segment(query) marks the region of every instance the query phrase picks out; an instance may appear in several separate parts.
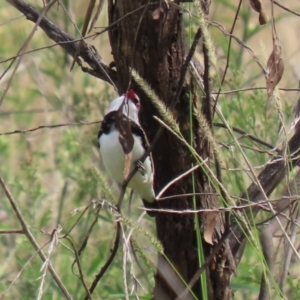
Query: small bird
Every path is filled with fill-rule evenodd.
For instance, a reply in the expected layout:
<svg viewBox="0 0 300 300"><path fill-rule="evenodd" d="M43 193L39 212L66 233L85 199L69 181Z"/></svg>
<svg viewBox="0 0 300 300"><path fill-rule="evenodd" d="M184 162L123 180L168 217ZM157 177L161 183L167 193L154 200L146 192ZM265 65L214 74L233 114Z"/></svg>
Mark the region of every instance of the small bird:
<svg viewBox="0 0 300 300"><path fill-rule="evenodd" d="M142 163L140 160L149 147L147 139L144 132L139 123L138 115L140 108L140 102L139 98L133 90L129 90L127 93L117 98L111 102L108 112L105 116L98 135L98 143L102 160L104 167L110 178L120 185L123 184L126 165L126 155L130 155L130 168L126 174L130 173L137 165L138 170L128 184L128 187L132 188L142 199L145 207L152 209L157 209L157 203L153 187L154 170L151 155L149 155ZM148 211L149 216L155 216L157 213Z"/></svg>

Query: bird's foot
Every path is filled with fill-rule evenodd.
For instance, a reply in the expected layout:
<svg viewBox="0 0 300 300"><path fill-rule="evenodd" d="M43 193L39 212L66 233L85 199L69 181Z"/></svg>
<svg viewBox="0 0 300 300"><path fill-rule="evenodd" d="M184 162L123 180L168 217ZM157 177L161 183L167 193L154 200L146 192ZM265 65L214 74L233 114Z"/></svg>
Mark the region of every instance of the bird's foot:
<svg viewBox="0 0 300 300"><path fill-rule="evenodd" d="M143 175L141 176L144 176L146 171L145 167L142 161L138 160L135 162L135 163L139 172Z"/></svg>

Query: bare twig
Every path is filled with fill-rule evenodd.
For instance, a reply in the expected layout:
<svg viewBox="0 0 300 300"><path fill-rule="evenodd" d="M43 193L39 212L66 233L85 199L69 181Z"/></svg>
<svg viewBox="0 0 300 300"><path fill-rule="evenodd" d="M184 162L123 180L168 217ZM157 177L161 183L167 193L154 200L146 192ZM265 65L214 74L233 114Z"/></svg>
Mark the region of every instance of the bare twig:
<svg viewBox="0 0 300 300"><path fill-rule="evenodd" d="M0 235L3 234L24 234L25 232L21 229L12 229L10 230L0 230Z"/></svg>
<svg viewBox="0 0 300 300"><path fill-rule="evenodd" d="M83 241L78 251L78 256L80 257L81 254L84 250L87 244L90 234L91 234L94 227L98 221L100 210L102 209L102 205L98 204L98 208L97 206L95 217L94 220L88 229L83 239Z"/></svg>
<svg viewBox="0 0 300 300"><path fill-rule="evenodd" d="M284 177L287 171L286 163L284 159L278 159L279 156L276 156L266 167L258 176L257 179L260 183L260 187L258 187L257 182L253 182L247 190L241 196L242 199L249 199L249 201L256 203L261 201L266 196L269 196L281 181ZM233 255L238 263L243 251L245 244L246 239L244 233L241 229L238 224L234 224L232 228L232 232L236 235L230 241L231 248L233 252ZM289 168L292 169L299 163L300 141L300 131L296 131L289 141L287 147L289 155ZM251 212L253 217L257 214L258 210L255 206ZM263 195L261 188L263 188L265 196Z"/></svg>
<svg viewBox="0 0 300 300"><path fill-rule="evenodd" d="M107 25L102 31L96 33L95 32L96 36L98 36L107 31L118 24L119 23L123 20L135 13L139 11L140 10L144 9L144 7L148 4L137 7L139 8L132 10L134 11L129 12L123 16L119 18L114 22L110 23L108 27ZM153 4L157 3L155 2L151 3ZM95 28L99 28L99 27L95 27ZM102 27L100 27L100 28L104 28Z"/></svg>
<svg viewBox="0 0 300 300"><path fill-rule="evenodd" d="M5 294L9 293L8 292L18 279L27 266L38 253L36 250L27 260L18 273L11 281L9 285L6 289L1 295L0 293L0 299L4 299ZM48 243L48 242L40 248L42 250Z"/></svg>
<svg viewBox="0 0 300 300"><path fill-rule="evenodd" d="M214 114L216 106L218 102L219 95L226 76L229 65L230 56L231 50L232 36L236 23L240 9L242 1L240 0L238 6L230 32L230 34L228 46L227 53L226 64L222 79L220 85L219 91L218 91L216 99L213 110L213 114Z"/></svg>
<svg viewBox="0 0 300 300"><path fill-rule="evenodd" d="M116 234L114 244L109 257L108 258L106 262L103 266L100 271L96 276L94 280L89 289L90 293L92 294L98 283L105 273L111 264L117 252L119 245L120 235L120 231L121 227L120 222L118 222L116 223L117 227ZM86 295L84 299L85 300L89 300L89 295Z"/></svg>
<svg viewBox="0 0 300 300"><path fill-rule="evenodd" d="M82 283L87 294L90 300L92 300L92 298L86 283L84 279L84 277L81 265L79 256L75 246L71 238L68 236L69 237L65 237L69 242L70 243L75 256L75 261L76 261L79 273L79 278Z"/></svg>
<svg viewBox="0 0 300 300"><path fill-rule="evenodd" d="M272 2L284 10L285 10L297 16L300 16L300 14L296 12L294 11L296 10L293 10L289 9L276 1L273 0Z"/></svg>
<svg viewBox="0 0 300 300"><path fill-rule="evenodd" d="M29 54L35 52L40 51L45 49L49 49L57 46L61 46L62 43L67 44L79 42L81 41L81 38L70 41L69 41L57 43L47 46L41 47L35 49L29 50L23 53L22 55L23 55ZM13 60L21 56L21 54L17 54L14 56L12 56L6 59L1 60L0 63L0 64L6 62ZM86 39L89 38L93 37L97 34L94 33L90 35L85 37Z"/></svg>
<svg viewBox="0 0 300 300"><path fill-rule="evenodd" d="M222 31L224 35L231 37L246 50L247 50L250 55L251 55L255 62L256 62L263 72L265 74L267 73L266 69L263 65L259 60L257 56L252 49L248 46L240 39L236 36L227 32L223 26L216 22L211 22L210 24L218 28Z"/></svg>
<svg viewBox="0 0 300 300"><path fill-rule="evenodd" d="M47 258L36 241L25 221L21 212L14 199L12 195L5 184L1 176L0 179L0 184L16 215L24 232L24 233L32 245L33 247L38 253L43 262L47 262ZM54 269L51 263L50 262L48 267L51 274L56 283L64 295L68 300L72 300L72 296L69 293L61 280Z"/></svg>
<svg viewBox="0 0 300 300"><path fill-rule="evenodd" d="M36 131L42 129L50 129L60 127L70 126L87 125L91 125L103 122L101 121L93 121L91 122L70 123L64 123L52 125L40 125L40 126L29 129L21 130L16 130L8 132L2 133L0 133L0 137L2 135L10 135L15 134L26 133Z"/></svg>
<svg viewBox="0 0 300 300"><path fill-rule="evenodd" d="M0 99L0 107L2 104L5 96L9 89L12 82L14 76L21 62L23 54L26 50L29 44L35 33L38 26L39 26L42 19L44 15L52 6L57 0L53 0L47 4L43 9L41 13L36 20L36 23L34 27L21 48L19 52L20 56L9 79L2 95ZM10 68L13 64L14 60L13 60L6 70L3 73L0 77L0 80Z"/></svg>
<svg viewBox="0 0 300 300"><path fill-rule="evenodd" d="M195 209L180 210L164 209L151 209L151 211L157 211L162 213L183 214L190 214L209 213L207 212L214 213L230 212L248 210L254 208L260 208L266 210L270 210L268 209L268 205L271 201L273 203L278 202L282 200L282 198L278 198L280 199L274 199L262 200L256 203L253 203L241 205L236 205L224 207L215 208ZM292 204L295 202L300 200L299 196L294 196L286 198L287 201ZM191 196L193 195L195 194L191 194ZM274 217L273 215L272 218Z"/></svg>
<svg viewBox="0 0 300 300"><path fill-rule="evenodd" d="M94 48L84 44L79 54L80 59L81 58L91 67L90 72L93 75L103 80L108 82L113 85L117 85L117 73L108 66L103 63L101 58ZM75 40L72 36L65 32L60 29L46 18L43 16L39 25L44 31L48 37L57 43L70 55L74 58L79 42L75 42ZM26 17L29 20L36 23L40 16L40 15L36 9L24 1L22 0L5 0L7 1L18 10L22 12ZM86 71L88 69L81 66Z"/></svg>
<svg viewBox="0 0 300 300"><path fill-rule="evenodd" d="M157 199L160 199L161 195L172 185L177 182L184 177L197 170L197 169L201 166L197 165L193 167L184 173L180 175L167 184L159 193L157 196Z"/></svg>
<svg viewBox="0 0 300 300"><path fill-rule="evenodd" d="M218 92L214 91L211 92L211 94L230 94L242 92L247 91L261 90L265 90L268 88L264 87L250 87L248 88L243 88L234 90L222 91ZM298 92L300 91L299 88L293 88L295 89L289 88L279 88L277 89L282 91L289 92L294 92L294 91Z"/></svg>
<svg viewBox="0 0 300 300"><path fill-rule="evenodd" d="M80 41L76 51L74 55L72 64L71 65L70 70L71 72L74 66L82 47L82 45L85 41L85 37L92 14L95 4L95 0L90 0L87 9L83 26L81 33L81 36L82 40Z"/></svg>
<svg viewBox="0 0 300 300"><path fill-rule="evenodd" d="M91 206L92 204L91 202L90 204L84 207L80 215L76 221L71 227L63 236L62 238L66 238L69 234L70 235L71 232L75 227L86 212ZM79 209L74 210L77 212L78 210Z"/></svg>
<svg viewBox="0 0 300 300"><path fill-rule="evenodd" d="M54 249L58 242L58 234L62 229L62 228L59 224L58 227L54 229L51 235L50 241L47 243L48 247L47 252L47 258L45 262L43 264L41 268L41 271L42 273L40 286L38 291L37 300L41 300L42 298L43 292L43 288L45 284L45 280L50 263L51 265L50 257Z"/></svg>
<svg viewBox="0 0 300 300"><path fill-rule="evenodd" d="M244 136L245 137L249 138L249 139L262 145L270 149L274 149L275 147L273 145L269 144L262 140L236 127L231 127L231 130ZM222 123L214 123L214 126L219 127L221 127L227 129L226 125Z"/></svg>

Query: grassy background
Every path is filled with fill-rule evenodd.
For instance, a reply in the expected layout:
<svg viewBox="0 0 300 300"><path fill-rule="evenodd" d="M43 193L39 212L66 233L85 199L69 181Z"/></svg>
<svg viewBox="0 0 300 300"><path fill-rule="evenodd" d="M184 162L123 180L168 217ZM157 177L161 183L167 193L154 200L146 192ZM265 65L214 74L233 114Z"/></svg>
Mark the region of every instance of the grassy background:
<svg viewBox="0 0 300 300"><path fill-rule="evenodd" d="M106 199L107 195L100 184L94 169L100 167L96 137L100 124L42 129L26 134L0 135L0 173L17 202L27 223L40 245L46 245L43 251L47 252L49 236L39 231L50 232L60 224L65 232L76 222L79 214L71 215L72 211L90 204L91 200ZM110 99L117 95L112 87L85 73L77 67L70 73L71 59L58 47L52 47L25 55L13 79L12 84L0 108L0 133L5 133L19 129L26 130L37 126L101 120ZM0 235L0 294L5 293L6 299L35 299L41 283L41 259L37 256L31 257L35 253L24 235ZM266 104L266 90L256 90L220 96L219 102L229 123L274 145L278 138L277 134L279 123L278 112L273 102ZM114 217L106 207L101 212L86 249L80 259L88 286L106 260L113 242L115 231ZM1 75L11 62L6 60L17 54L33 28L32 24L5 1L0 6L0 39L2 43L0 53L0 69ZM279 87L297 88L299 73L298 62L300 58L298 39L299 18L276 7L275 14L278 19L277 29L284 53L285 72ZM251 47L264 65L272 50L271 25L259 26L257 20L258 16L244 0L234 34ZM248 53L233 40L228 73L222 90L265 86L265 80L261 71ZM259 246L251 246L247 248L232 285L237 299L253 299L257 294L262 266ZM249 185L250 179L243 170L245 165L225 129L216 129L217 140L228 145L222 153L228 169L224 174L225 185L233 196L237 196ZM79 270L71 267L74 258L69 249L58 243L51 254L51 261L64 283L75 299L81 299L85 293L77 275ZM86 8L85 1L62 1L67 11L53 7L47 16L61 28L75 36L79 36L71 20L81 29ZM122 267L123 261L121 250L109 271L98 286L95 295L95 299L124 299L124 291ZM228 39L215 26L209 27L217 59L217 66L213 72L213 90L217 92L226 62ZM236 1L215 0L211 9L210 20L222 24L229 32L236 10ZM0 230L19 229L20 225L2 190L0 190ZM76 226L71 235L74 244L79 247L88 228L95 217L95 211L91 207ZM153 273L151 268L144 277L135 263L134 272L145 288L137 291L142 299L149 299L153 283ZM107 33L89 41L95 46L106 63L112 62ZM292 108L297 98L296 92L281 92L281 108L289 125ZM270 156L249 149L244 151L252 165L259 172ZM42 299L63 299L60 292L48 273ZM27 50L53 45L42 31L38 28ZM154 248L143 233L136 231L135 236L137 242L149 257L154 257ZM198 26L197 18L185 16L184 20L187 31L192 33ZM300 285L298 280L291 276L290 285L296 300ZM131 218L136 221L141 203L136 199L132 206ZM0 81L1 91L5 88L13 70L14 65ZM141 226L154 233L153 220L145 218ZM107 26L106 7L96 26ZM21 270L23 274L6 291ZM252 143L242 139L241 144L250 147ZM39 6L42 1L32 0L31 4ZM292 3L294 9L300 10L300 4ZM266 13L271 16L270 6L266 6ZM193 10L191 3L187 8ZM69 247L68 241L62 241ZM198 59L203 59L198 52ZM146 266L142 258L141 263Z"/></svg>

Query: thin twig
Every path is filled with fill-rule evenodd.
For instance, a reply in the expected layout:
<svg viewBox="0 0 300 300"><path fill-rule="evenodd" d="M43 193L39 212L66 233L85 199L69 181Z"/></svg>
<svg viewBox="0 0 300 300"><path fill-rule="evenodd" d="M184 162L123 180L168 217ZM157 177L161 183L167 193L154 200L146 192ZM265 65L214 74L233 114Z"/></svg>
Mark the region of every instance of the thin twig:
<svg viewBox="0 0 300 300"><path fill-rule="evenodd" d="M230 56L231 50L232 36L231 36L234 30L240 9L242 1L243 0L240 0L238 6L230 32L228 47L227 52L226 64L222 79L220 85L219 91L218 91L214 106L213 110L213 114L214 114L216 106L218 102L219 95L226 76L229 65Z"/></svg>
<svg viewBox="0 0 300 300"><path fill-rule="evenodd" d="M95 225L97 224L99 217L100 210L102 209L102 205L98 205L100 206L96 209L95 217L94 220L88 229L86 233L82 243L78 251L78 256L80 257L82 252L83 252L87 244L89 237L92 232Z"/></svg>
<svg viewBox="0 0 300 300"><path fill-rule="evenodd" d="M123 184L122 184L119 197L118 202L116 206L116 212L115 210L117 221L116 219L116 224L117 226L115 239L113 247L111 250L110 254L106 262L102 267L100 271L96 276L89 289L90 294L92 294L98 283L108 269L112 262L118 250L119 246L120 237L121 229L120 219L121 213L121 204L125 194L126 188L127 185L130 180L124 180ZM85 300L90 300L89 295L86 295L84 299Z"/></svg>
<svg viewBox="0 0 300 300"><path fill-rule="evenodd" d="M45 284L45 280L46 278L47 272L49 269L49 265L51 264L50 257L54 249L58 242L58 234L62 229L62 228L59 224L58 227L54 229L50 236L50 239L47 244L48 245L47 254L47 258L45 262L43 264L41 268L42 276L39 278L41 278L41 282L38 291L37 300L41 300L42 298L43 292L43 288Z"/></svg>
<svg viewBox="0 0 300 300"><path fill-rule="evenodd" d="M1 176L0 179L0 184L16 215L24 232L24 233L32 245L33 247L38 253L43 262L47 262L47 258L36 241L25 221L21 212L14 199L12 195L5 184ZM49 271L51 274L56 283L64 295L68 300L72 300L72 297L66 288L54 269L51 263L49 265Z"/></svg>
<svg viewBox="0 0 300 300"><path fill-rule="evenodd" d="M79 55L91 68L90 73L95 76L113 85L117 85L117 72L102 62L101 58L94 48L92 48L88 45L83 45L82 49ZM44 31L48 37L57 43L70 55L74 57L76 50L78 46L78 42L74 43L75 39L70 35L59 28L54 24L47 19L48 18L43 17L40 22L39 27L44 30ZM5 0L9 3L24 14L28 20L36 23L40 16L40 13L33 7L24 1L22 0ZM87 71L87 68L82 67L83 71Z"/></svg>
<svg viewBox="0 0 300 300"><path fill-rule="evenodd" d="M40 126L29 129L21 130L16 130L8 132L2 133L0 133L0 137L2 135L10 135L15 134L26 133L36 131L42 129L51 129L59 127L72 126L87 125L91 125L103 122L101 121L92 121L92 122L66 123L57 124L53 125L40 125Z"/></svg>
<svg viewBox="0 0 300 300"><path fill-rule="evenodd" d="M124 228L121 224L121 226L123 241L122 245L123 255L122 269L123 279L124 290L125 298L127 300L129 300L128 284L127 275L127 259L129 259L129 249L128 244L126 241L126 237Z"/></svg>
<svg viewBox="0 0 300 300"><path fill-rule="evenodd" d="M190 214L211 213L221 213L226 212L241 211L246 210L257 207L261 208L264 210L270 210L268 209L268 205L271 201L273 203L278 202L282 200L282 198L278 198L280 199L270 199L262 201L255 203L246 204L242 205L238 205L223 207L216 208L194 209L179 210L165 209L148 209L154 212L156 211L159 212L163 213L180 214ZM299 196L295 196L288 199L289 200L291 204L300 200ZM264 223L273 218L275 215L264 221L262 222ZM276 215L280 214L280 212L276 214ZM146 211L149 210L145 208ZM259 225L259 222L258 224L255 225Z"/></svg>
<svg viewBox="0 0 300 300"><path fill-rule="evenodd" d="M81 32L80 35L82 39L81 40L79 43L73 58L73 61L70 68L70 70L71 72L77 60L79 54L82 47L83 42L85 42L85 36L88 29L89 22L91 18L92 14L95 4L95 0L90 0L87 9L85 16L83 27ZM61 4L66 14L67 14L67 11L63 5ZM74 23L73 22L68 13L68 16L70 19L72 23ZM75 27L77 31L77 26L75 26Z"/></svg>
<svg viewBox="0 0 300 300"><path fill-rule="evenodd" d="M109 26L106 26L102 31L94 33L98 36L107 31L118 24L120 22L126 18L137 12L145 7L148 4L140 6L139 7L128 13L121 17L117 20L116 21L109 24ZM152 2L151 4L153 5L158 3L160 2ZM94 28L98 28L100 27L96 27ZM101 28L103 28L102 26Z"/></svg>
<svg viewBox="0 0 300 300"><path fill-rule="evenodd" d="M264 87L250 87L248 88L243 88L234 90L222 91L212 91L211 94L230 94L242 92L249 91L261 90L265 90L268 88ZM297 88L278 88L279 90L289 92L300 92L300 90Z"/></svg>
<svg viewBox="0 0 300 300"><path fill-rule="evenodd" d="M117 229L114 244L109 257L106 262L103 266L100 271L96 276L94 280L89 289L90 293L92 294L98 283L107 270L111 264L117 252L119 246L120 234L120 228L121 230L120 222L117 222ZM89 300L89 296L87 294L84 299L85 300Z"/></svg>
<svg viewBox="0 0 300 300"><path fill-rule="evenodd" d="M267 74L266 68L264 66L259 60L257 56L252 49L248 46L240 39L236 36L227 32L224 27L220 24L216 22L211 22L210 24L221 30L224 35L231 37L240 45L246 50L247 50L252 57L255 62L256 62L263 72L265 74Z"/></svg>
<svg viewBox="0 0 300 300"><path fill-rule="evenodd" d="M57 46L61 46L63 44L68 44L80 42L82 40L80 37L79 39L75 39L71 41L64 41L47 46L45 46L30 50L27 51L22 54L23 56L31 53L43 50L52 48ZM0 60L0 64L6 62L13 60L14 60L22 55L21 54L17 54L14 56L12 56L6 59ZM85 37L85 39L91 38L95 36L95 33L94 33L90 35Z"/></svg>
<svg viewBox="0 0 300 300"><path fill-rule="evenodd" d="M258 143L270 149L274 149L276 148L272 145L250 134L249 134L241 129L240 129L236 127L231 127L231 130L244 136L245 137L249 138L249 139ZM214 126L218 127L222 127L223 128L228 129L226 125L222 123L214 123Z"/></svg>
<svg viewBox="0 0 300 300"><path fill-rule="evenodd" d="M69 237L65 237L69 242L70 243L75 256L75 261L76 261L79 273L79 278L82 283L87 294L90 300L92 300L92 298L86 283L84 279L84 277L81 265L79 256L75 246L71 238L68 236Z"/></svg>
<svg viewBox="0 0 300 300"><path fill-rule="evenodd" d="M92 204L91 202L90 204L84 207L83 210L80 215L77 219L76 221L71 227L62 237L63 238L65 238L70 235L71 231L75 228L78 223L83 216L90 207ZM79 209L74 210L76 211Z"/></svg>
<svg viewBox="0 0 300 300"><path fill-rule="evenodd" d="M53 5L58 0L53 0L47 4L43 9L41 13L37 19L33 28L19 52L20 56L17 62L9 79L2 95L0 99L0 108L2 104L4 99L4 98L8 91L10 87L15 74L17 71L22 59L23 55L23 54L26 50L29 44L37 30L37 28L40 24L41 20L42 22L43 17L46 13ZM0 79L3 77L12 65L14 61L14 59L12 62L0 77ZM13 4L10 2L15 0L8 0L9 4Z"/></svg>
<svg viewBox="0 0 300 300"><path fill-rule="evenodd" d="M281 4L276 1L273 0L272 2L281 8L297 16L300 16L300 14L296 12L293 10L291 10Z"/></svg>
<svg viewBox="0 0 300 300"><path fill-rule="evenodd" d="M18 273L11 281L9 285L6 289L5 292L4 290L0 296L0 298L1 300L4 299L5 296L11 288L20 277L22 273L32 260L38 253L36 250L27 260L22 266L22 267ZM46 244L41 247L41 250L49 243L47 242Z"/></svg>
<svg viewBox="0 0 300 300"><path fill-rule="evenodd" d="M24 230L20 229L19 230L17 229L13 230L15 229L10 229L12 230L0 230L0 235L5 234L23 234L25 233Z"/></svg>
<svg viewBox="0 0 300 300"><path fill-rule="evenodd" d="M157 199L160 199L161 195L171 186L175 183L177 182L184 177L193 172L197 170L200 166L201 165L197 165L193 167L177 177L171 181L165 186L164 187L158 194L157 197Z"/></svg>

